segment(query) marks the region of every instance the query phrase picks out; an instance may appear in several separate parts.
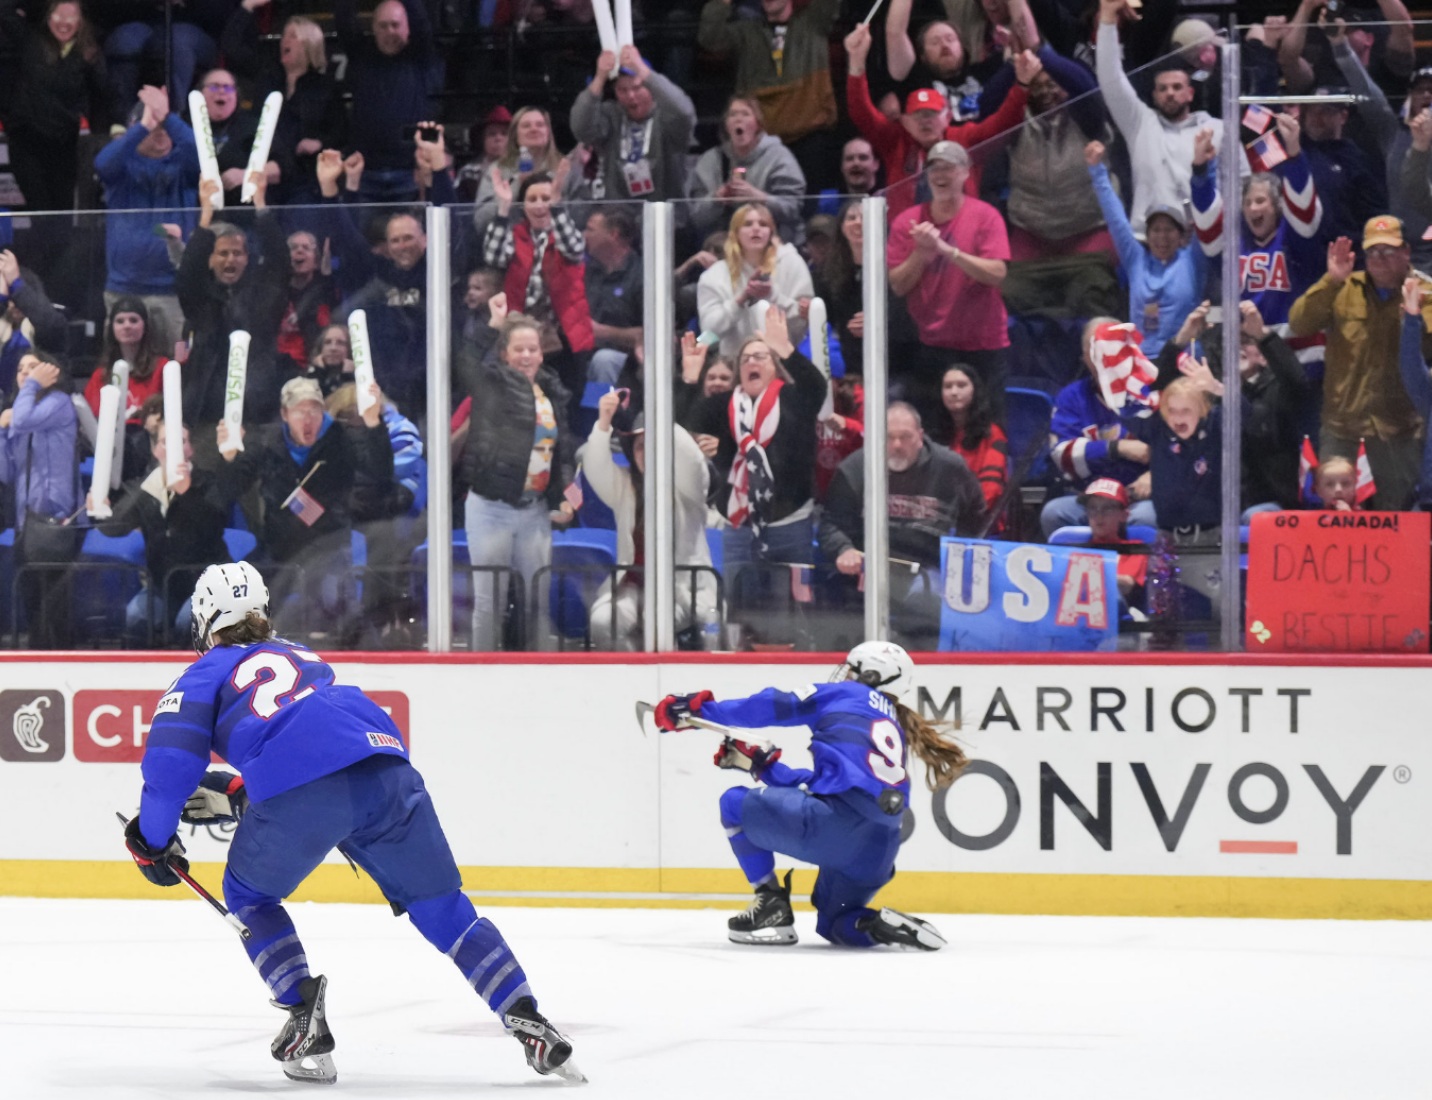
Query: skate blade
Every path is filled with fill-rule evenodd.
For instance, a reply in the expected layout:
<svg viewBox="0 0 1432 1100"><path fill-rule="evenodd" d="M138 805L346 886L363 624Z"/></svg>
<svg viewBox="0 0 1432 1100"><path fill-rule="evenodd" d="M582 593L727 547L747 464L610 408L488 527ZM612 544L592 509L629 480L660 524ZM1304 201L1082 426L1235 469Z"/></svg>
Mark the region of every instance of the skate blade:
<svg viewBox="0 0 1432 1100"><path fill-rule="evenodd" d="M889 908L883 908L880 915L881 921L897 930L911 947L929 951L939 950L947 945L947 941L937 932L933 925Z"/></svg>
<svg viewBox="0 0 1432 1100"><path fill-rule="evenodd" d="M728 937L732 943L747 945L770 945L775 946L794 945L799 941L795 927L787 925L766 928L748 932L744 932L728 929Z"/></svg>
<svg viewBox="0 0 1432 1100"><path fill-rule="evenodd" d="M336 1068L330 1055L326 1054L309 1055L281 1063L284 1074L290 1079L301 1083L330 1084L336 1083Z"/></svg>
<svg viewBox="0 0 1432 1100"><path fill-rule="evenodd" d="M586 1076L569 1057L562 1065L553 1067L552 1073L573 1084L585 1084L589 1082Z"/></svg>

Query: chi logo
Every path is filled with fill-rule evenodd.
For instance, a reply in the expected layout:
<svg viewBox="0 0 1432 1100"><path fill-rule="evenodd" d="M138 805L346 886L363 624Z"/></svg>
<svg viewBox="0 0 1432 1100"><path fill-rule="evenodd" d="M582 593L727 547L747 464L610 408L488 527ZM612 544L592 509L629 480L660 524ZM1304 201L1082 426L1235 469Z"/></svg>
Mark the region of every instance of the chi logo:
<svg viewBox="0 0 1432 1100"><path fill-rule="evenodd" d="M12 733L24 751L32 753L46 753L49 749L49 743L41 737L45 718L42 708L47 709L51 705L48 697L42 695L37 697L29 703L16 709L12 721Z"/></svg>

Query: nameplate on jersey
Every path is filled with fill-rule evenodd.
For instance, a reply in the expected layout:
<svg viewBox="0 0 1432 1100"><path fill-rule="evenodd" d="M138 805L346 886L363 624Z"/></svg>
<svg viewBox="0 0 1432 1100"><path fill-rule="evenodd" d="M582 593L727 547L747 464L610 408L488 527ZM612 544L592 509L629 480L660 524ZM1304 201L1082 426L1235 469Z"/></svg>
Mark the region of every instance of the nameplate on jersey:
<svg viewBox="0 0 1432 1100"><path fill-rule="evenodd" d="M184 693L180 691L171 691L160 699L155 708L154 717L167 713L176 713L180 710Z"/></svg>
<svg viewBox="0 0 1432 1100"><path fill-rule="evenodd" d="M403 746L400 739L392 735L370 731L366 734L371 745L376 748L385 748L401 750Z"/></svg>

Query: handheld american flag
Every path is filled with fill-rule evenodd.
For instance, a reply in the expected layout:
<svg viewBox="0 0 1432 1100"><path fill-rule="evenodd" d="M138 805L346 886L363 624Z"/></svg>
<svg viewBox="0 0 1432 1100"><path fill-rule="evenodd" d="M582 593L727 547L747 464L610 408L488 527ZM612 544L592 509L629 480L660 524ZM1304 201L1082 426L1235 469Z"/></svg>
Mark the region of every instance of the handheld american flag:
<svg viewBox="0 0 1432 1100"><path fill-rule="evenodd" d="M1250 166L1254 172L1269 172L1277 165L1287 160L1288 156L1276 133L1267 133L1247 145L1247 154Z"/></svg>
<svg viewBox="0 0 1432 1100"><path fill-rule="evenodd" d="M320 519L325 512L325 508L301 487L298 487L290 497L287 506L288 510L294 513L305 525L310 527Z"/></svg>

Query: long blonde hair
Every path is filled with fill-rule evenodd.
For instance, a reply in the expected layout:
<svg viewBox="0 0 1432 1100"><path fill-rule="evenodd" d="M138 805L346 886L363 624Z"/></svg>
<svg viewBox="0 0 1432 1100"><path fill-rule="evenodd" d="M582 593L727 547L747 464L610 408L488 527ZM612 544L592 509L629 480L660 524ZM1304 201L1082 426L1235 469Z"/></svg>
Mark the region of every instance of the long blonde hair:
<svg viewBox="0 0 1432 1100"><path fill-rule="evenodd" d="M926 766L926 783L931 792L949 786L957 779L969 762L965 753L959 746L944 736L938 727L924 718L917 712L887 695L895 703L897 719L906 736L908 748Z"/></svg>
<svg viewBox="0 0 1432 1100"><path fill-rule="evenodd" d="M732 287L738 287L744 260L738 232L748 213L755 212L760 215L771 232L771 236L758 267L759 271L768 274L774 273L778 250L781 244L774 217L768 207L761 203L747 203L737 209L731 219L724 248L725 259L731 274Z"/></svg>
<svg viewBox="0 0 1432 1100"><path fill-rule="evenodd" d="M541 114L547 123L548 133L548 143L545 149L529 149L535 172L543 171L555 174L562 159L562 155L556 144L550 113L541 107L521 107L515 112L509 125L507 150L498 162L501 170L515 172L519 166L520 148L518 137L518 126L526 115L533 112Z"/></svg>

